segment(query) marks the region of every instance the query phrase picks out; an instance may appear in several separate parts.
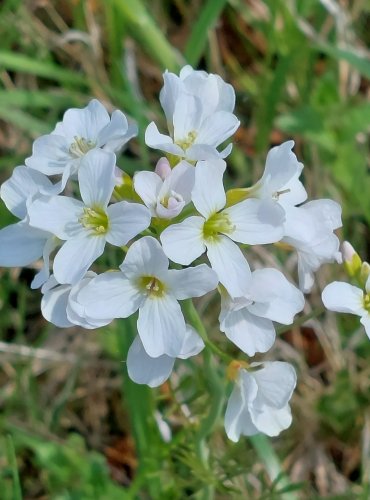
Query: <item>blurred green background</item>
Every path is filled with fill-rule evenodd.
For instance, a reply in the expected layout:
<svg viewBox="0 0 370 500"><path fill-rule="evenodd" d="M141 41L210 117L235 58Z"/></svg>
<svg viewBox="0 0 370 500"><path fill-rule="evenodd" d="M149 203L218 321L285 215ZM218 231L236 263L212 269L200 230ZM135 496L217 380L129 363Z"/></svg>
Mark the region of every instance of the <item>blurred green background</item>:
<svg viewBox="0 0 370 500"><path fill-rule="evenodd" d="M40 292L28 290L34 269L0 270L0 499L111 499L142 498L165 499L200 498L307 498L366 499L370 497L370 343L356 319L324 314L282 333L269 357L293 362L300 378L292 405L294 418L292 427L276 439L242 439L237 445L228 441L221 426L226 367L217 359L208 360L208 372L197 359L179 365L170 382L153 391L129 382L124 361L135 327L134 319L116 323L101 331L57 330L40 316ZM331 197L342 203L344 226L340 237L350 240L364 259L370 259L370 177L369 173L370 87L370 3L363 0L66 0L2 0L0 7L0 179L2 183L31 154L32 140L50 131L68 107L82 107L95 96L110 109L119 108L139 123L140 134L117 163L128 173L153 167L160 154L144 147L144 130L150 119L165 127L158 100L164 70L178 71L184 63L219 74L235 87L237 98L236 113L241 122L229 160L228 186L248 186L260 177L268 148L289 138L296 140L295 153L305 165L304 179L310 198ZM249 259L254 262L277 266L294 280L295 270L294 256L259 248ZM232 350L217 330L218 299L209 296L198 303L209 333L222 349ZM331 280L343 276L340 267L334 264L321 270L305 312L314 313L321 308L320 290ZM0 228L14 221L1 202ZM211 414L215 418L208 429L204 423ZM172 439L165 438L171 428Z"/></svg>

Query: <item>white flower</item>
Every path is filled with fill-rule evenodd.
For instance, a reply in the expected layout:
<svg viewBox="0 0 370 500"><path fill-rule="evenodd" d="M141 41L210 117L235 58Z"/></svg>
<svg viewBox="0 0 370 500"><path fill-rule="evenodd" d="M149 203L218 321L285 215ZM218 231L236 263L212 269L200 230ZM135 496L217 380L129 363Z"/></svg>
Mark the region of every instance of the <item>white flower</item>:
<svg viewBox="0 0 370 500"><path fill-rule="evenodd" d="M106 242L116 246L122 246L150 225L150 214L147 208L139 204L123 202L116 203L108 206L115 184L114 172L115 164L115 154L97 149L86 154L81 163L78 174L80 191L83 202L64 196L42 197L34 201L29 208L30 224L35 227L52 233L65 242L55 257L53 267L55 279L62 284L74 284L80 280L94 261L103 253Z"/></svg>
<svg viewBox="0 0 370 500"><path fill-rule="evenodd" d="M108 151L116 152L133 137L138 134L136 125L129 125L125 116L121 111L115 110L110 117L104 106L94 98L84 109L71 108L65 112L62 122L58 123L52 133L40 137L34 142L32 156L26 159L26 165L47 175L57 175L62 174L62 181L58 184L59 192L63 190L69 177L76 174L82 159L88 151L97 148L103 148Z"/></svg>
<svg viewBox="0 0 370 500"><path fill-rule="evenodd" d="M45 319L60 328L67 328L77 325L87 329L94 329L106 325L111 322L111 319L105 320L99 320L88 318L85 313L82 305L78 303L77 298L78 293L96 276L96 273L89 271L82 280L74 285L60 285L52 275L41 289L43 295L41 303L41 311Z"/></svg>
<svg viewBox="0 0 370 500"><path fill-rule="evenodd" d="M141 384L145 384L151 387L156 387L164 383L169 377L172 371L176 359L165 354L155 358L149 356L144 348L139 336L136 336L128 352L127 361L127 367L130 378L136 383ZM186 330L183 339L183 343L181 347L180 352L177 357L183 359L187 359L198 354L204 347L204 342L192 327L186 324Z"/></svg>
<svg viewBox="0 0 370 500"><path fill-rule="evenodd" d="M288 403L291 397L296 384L296 374L294 369L290 364L283 362L266 362L262 363L252 363L250 372L241 367L233 390L227 405L225 417L225 429L228 436L234 442L238 441L241 435L251 436L260 432L272 436L276 436L283 430L289 427L292 420L290 408Z"/></svg>
<svg viewBox="0 0 370 500"><path fill-rule="evenodd" d="M169 262L158 241L151 237L144 237L132 244L118 272L109 272L101 274L79 293L78 300L85 308L86 313L89 317L98 319L115 318L125 318L131 315L139 309L137 328L145 350L149 356L155 358L165 354L171 357L176 357L180 355L186 331L185 321L178 300L201 296L215 288L218 282L216 274L205 264L191 268L180 270L168 270Z"/></svg>
<svg viewBox="0 0 370 500"><path fill-rule="evenodd" d="M223 160L215 160L211 163L206 161L198 163L195 169L195 186L192 193L192 200L197 210L203 216L192 216L178 224L172 225L164 230L161 235L161 239L164 251L171 260L179 264L188 265L201 255L207 250L207 255L212 267L217 273L220 281L232 297L239 297L247 293L249 288L250 272L249 266L241 251L234 241L249 244L271 243L280 240L283 234L284 210L269 210L257 199L248 199L225 209L226 198L222 180L226 165Z"/></svg>
<svg viewBox="0 0 370 500"><path fill-rule="evenodd" d="M170 136L161 134L154 122L150 123L146 131L145 139L148 146L191 161L225 157L231 152L231 145L219 153L217 147L231 136L236 130L240 123L232 112L235 104L235 94L231 85L225 83L219 76L206 73L202 71L194 71L189 65L182 69L179 77L167 71L164 75L164 86L160 94L160 101L166 116Z"/></svg>
<svg viewBox="0 0 370 500"><path fill-rule="evenodd" d="M344 282L340 282L336 281L326 286L322 293L322 299L326 308L332 311L344 313L348 313L360 316L360 321L364 327L367 335L370 339L370 278L368 276L365 287L365 293L359 288Z"/></svg>
<svg viewBox="0 0 370 500"><path fill-rule="evenodd" d="M314 277L313 273L324 263L336 261L341 262L341 255L339 251L339 240L333 231L342 226L341 217L341 208L339 204L331 200L323 199L309 202L299 207L291 207L287 215L285 226L285 234L283 241L294 247L298 253L298 271L300 288L306 293L310 291L314 283Z"/></svg>
<svg viewBox="0 0 370 500"><path fill-rule="evenodd" d="M267 156L265 168L262 178L249 190L252 196L268 201L274 201L278 203L286 209L291 206L295 206L304 202L307 198L307 193L299 179L303 168L303 164L297 161L297 157L292 150L294 146L294 140L284 142L284 143L271 149Z"/></svg>
<svg viewBox="0 0 370 500"><path fill-rule="evenodd" d="M31 288L39 288L49 277L49 255L56 247L58 243L52 233L29 226L28 207L42 193L54 193L54 187L48 178L41 173L23 166L15 167L11 177L1 185L1 198L11 213L22 220L18 223L12 224L0 230L0 265L6 267L26 266L43 257L44 261L41 269L36 275L31 284Z"/></svg>
<svg viewBox="0 0 370 500"><path fill-rule="evenodd" d="M304 308L304 295L284 277L282 273L275 269L268 268L254 271L249 284L249 291L245 296L232 299L225 291L221 292L221 299L220 328L233 343L249 356L254 356L256 352L266 352L272 347L276 335L273 320L286 325L293 323L294 315Z"/></svg>
<svg viewBox="0 0 370 500"><path fill-rule="evenodd" d="M180 214L185 205L191 201L191 194L194 184L194 177L195 171L194 167L185 161L180 162L171 170L167 159L161 159L156 168L155 172L143 171L136 173L134 177L134 189L149 209L153 217L165 218L168 219L173 218ZM166 167L170 168L169 172Z"/></svg>

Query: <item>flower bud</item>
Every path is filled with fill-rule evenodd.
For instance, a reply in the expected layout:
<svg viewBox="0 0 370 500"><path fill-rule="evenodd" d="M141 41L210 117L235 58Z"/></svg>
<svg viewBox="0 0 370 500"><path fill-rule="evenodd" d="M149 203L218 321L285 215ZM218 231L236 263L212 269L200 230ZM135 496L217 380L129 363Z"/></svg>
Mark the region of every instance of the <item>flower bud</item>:
<svg viewBox="0 0 370 500"><path fill-rule="evenodd" d="M362 262L360 257L351 244L346 240L342 245L341 254L342 252L344 266L348 274L352 277L359 273L361 269Z"/></svg>
<svg viewBox="0 0 370 500"><path fill-rule="evenodd" d="M169 162L167 158L163 157L161 157L158 161L156 166L155 169L155 173L164 181L167 176L171 173L171 167Z"/></svg>

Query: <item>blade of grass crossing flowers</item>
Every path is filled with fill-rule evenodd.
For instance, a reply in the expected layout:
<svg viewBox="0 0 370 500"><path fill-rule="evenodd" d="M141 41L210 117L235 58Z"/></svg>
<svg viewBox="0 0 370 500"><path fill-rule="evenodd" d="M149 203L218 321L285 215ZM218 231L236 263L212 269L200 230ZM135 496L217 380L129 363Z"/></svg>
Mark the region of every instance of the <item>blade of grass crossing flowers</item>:
<svg viewBox="0 0 370 500"><path fill-rule="evenodd" d="M12 496L13 500L22 500L22 493L21 486L18 469L17 465L15 449L12 437L9 433L6 437L6 443L8 459L9 464L12 476L13 485L13 489Z"/></svg>
<svg viewBox="0 0 370 500"><path fill-rule="evenodd" d="M187 42L185 50L185 55L186 59L191 65L196 66L201 58L207 43L209 30L213 29L227 3L227 0L208 0L202 9L198 18L191 32L191 34Z"/></svg>

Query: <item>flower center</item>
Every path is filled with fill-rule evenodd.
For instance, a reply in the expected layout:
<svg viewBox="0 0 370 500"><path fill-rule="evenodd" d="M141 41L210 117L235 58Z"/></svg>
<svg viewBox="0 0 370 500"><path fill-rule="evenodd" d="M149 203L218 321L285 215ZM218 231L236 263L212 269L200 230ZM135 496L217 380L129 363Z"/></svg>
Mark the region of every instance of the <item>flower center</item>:
<svg viewBox="0 0 370 500"><path fill-rule="evenodd" d="M179 203L183 202L183 197L179 194L173 191L172 191L160 200L161 205L165 207L166 208L172 208L178 204Z"/></svg>
<svg viewBox="0 0 370 500"><path fill-rule="evenodd" d="M75 141L70 145L69 151L72 156L76 158L79 158L83 156L89 151L94 148L95 148L96 144L94 142L84 138L76 136L74 136Z"/></svg>
<svg viewBox="0 0 370 500"><path fill-rule="evenodd" d="M192 131L188 133L187 137L181 140L176 141L176 144L182 148L185 152L190 146L192 146L195 141L197 136L197 132L196 131Z"/></svg>
<svg viewBox="0 0 370 500"><path fill-rule="evenodd" d="M365 294L363 300L363 305L364 309L370 313L370 294Z"/></svg>
<svg viewBox="0 0 370 500"><path fill-rule="evenodd" d="M142 291L146 292L149 296L159 297L163 296L166 290L166 288L164 284L157 278L152 276L144 276L139 279L139 286Z"/></svg>
<svg viewBox="0 0 370 500"><path fill-rule="evenodd" d="M203 227L203 234L205 239L212 239L218 236L219 233L228 234L232 233L234 231L235 227L230 221L226 213L220 212L221 213L216 213L211 216L205 223Z"/></svg>
<svg viewBox="0 0 370 500"><path fill-rule="evenodd" d="M106 213L102 208L98 207L90 208L86 206L83 210L83 214L78 221L86 228L92 230L93 235L101 235L106 233L108 229L109 223L108 217Z"/></svg>

